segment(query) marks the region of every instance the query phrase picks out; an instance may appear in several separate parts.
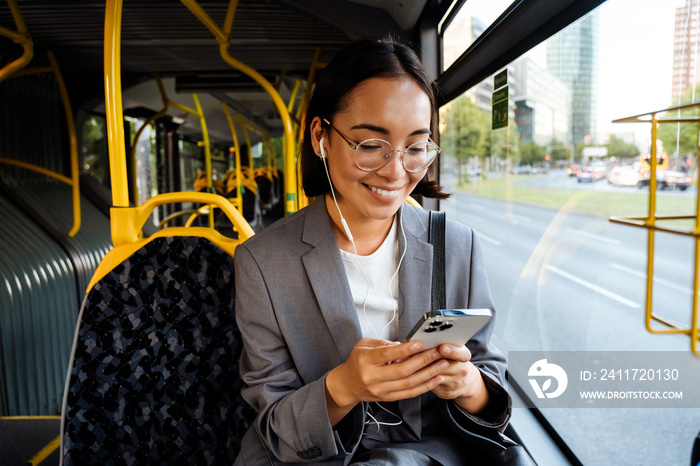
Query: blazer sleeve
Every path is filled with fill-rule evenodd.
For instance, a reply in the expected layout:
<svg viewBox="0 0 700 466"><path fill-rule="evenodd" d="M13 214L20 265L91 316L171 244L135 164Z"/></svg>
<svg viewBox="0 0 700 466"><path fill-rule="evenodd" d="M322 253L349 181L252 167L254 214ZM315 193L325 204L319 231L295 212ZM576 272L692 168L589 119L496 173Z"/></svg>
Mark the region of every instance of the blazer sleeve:
<svg viewBox="0 0 700 466"><path fill-rule="evenodd" d="M271 291L264 275L250 250L244 244L237 247L234 257L236 298L236 319L241 332L244 346L240 364L241 374L245 384L241 394L259 414L253 426L265 451L281 462L298 462L302 460L320 460L347 457L356 449L361 437L363 418L362 404L358 405L349 416L348 421L355 426L349 439L341 439L338 433L330 424L325 401L325 375L315 380L302 380L293 357L277 321L271 298ZM278 288L282 284L272 284Z"/></svg>
<svg viewBox="0 0 700 466"><path fill-rule="evenodd" d="M446 284L448 292L448 307L485 308L492 310L493 318L467 344L472 354L471 362L480 370L490 396L489 406L481 417L469 414L452 401L447 404L452 415L450 421L457 420L462 428L470 429L491 428L503 431L507 425L511 412L511 401L504 386L505 382L506 358L490 341L495 326L497 315L490 292L483 256L478 237L472 229L452 222L448 222L446 244L447 270ZM454 235L449 233L450 225L456 231Z"/></svg>

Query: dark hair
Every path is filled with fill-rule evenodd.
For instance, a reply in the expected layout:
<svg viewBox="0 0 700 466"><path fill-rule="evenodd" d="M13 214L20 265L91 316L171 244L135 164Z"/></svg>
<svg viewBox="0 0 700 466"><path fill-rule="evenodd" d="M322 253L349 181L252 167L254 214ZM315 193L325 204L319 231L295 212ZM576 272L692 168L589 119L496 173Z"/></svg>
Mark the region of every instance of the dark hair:
<svg viewBox="0 0 700 466"><path fill-rule="evenodd" d="M300 153L302 186L307 196L312 197L323 195L331 190L322 161L314 151L311 140L310 127L312 121L316 116L332 121L334 115L347 107L349 94L361 83L372 78L391 78L410 77L428 96L431 103L431 120L430 127L434 139L438 136L438 117L434 83L423 67L417 54L411 47L392 38L386 38L378 40L363 40L355 42L341 50L326 66L317 82L311 99L305 113L304 130ZM436 174L438 162L434 162L423 177L411 194L440 199L444 199L448 197L436 180Z"/></svg>

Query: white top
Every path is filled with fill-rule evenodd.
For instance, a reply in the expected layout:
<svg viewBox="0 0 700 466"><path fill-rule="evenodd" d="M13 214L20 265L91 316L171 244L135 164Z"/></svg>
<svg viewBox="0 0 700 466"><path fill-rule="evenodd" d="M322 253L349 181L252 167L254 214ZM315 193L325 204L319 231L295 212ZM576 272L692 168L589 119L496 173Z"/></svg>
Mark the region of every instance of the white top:
<svg viewBox="0 0 700 466"><path fill-rule="evenodd" d="M349 282L362 331L363 337L379 338L393 341L397 339L398 327L398 301L399 279L397 271L399 261L398 246L398 230L395 220L388 235L380 247L373 254L366 256L361 256L341 250L341 255Z"/></svg>

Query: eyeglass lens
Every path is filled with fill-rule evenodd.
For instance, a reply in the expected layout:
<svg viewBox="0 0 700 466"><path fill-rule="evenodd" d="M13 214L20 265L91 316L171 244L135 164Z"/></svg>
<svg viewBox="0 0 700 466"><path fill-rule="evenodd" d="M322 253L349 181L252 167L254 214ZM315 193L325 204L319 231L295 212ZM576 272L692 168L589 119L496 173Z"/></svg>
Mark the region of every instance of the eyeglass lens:
<svg viewBox="0 0 700 466"><path fill-rule="evenodd" d="M392 154L393 150L392 146L385 141L373 139L364 141L358 144L355 154L355 162L359 169L370 171L378 169L385 165ZM396 150L402 153L402 157L404 168L410 172L417 172L429 166L435 158L438 152L437 146L430 142L419 142L410 145L404 150Z"/></svg>

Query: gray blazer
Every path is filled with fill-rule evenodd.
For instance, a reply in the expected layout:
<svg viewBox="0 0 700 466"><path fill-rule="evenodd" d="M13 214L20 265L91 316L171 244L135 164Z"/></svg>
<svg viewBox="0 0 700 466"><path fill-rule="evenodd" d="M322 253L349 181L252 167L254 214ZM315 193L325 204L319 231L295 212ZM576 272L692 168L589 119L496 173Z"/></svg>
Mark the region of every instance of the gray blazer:
<svg viewBox="0 0 700 466"><path fill-rule="evenodd" d="M444 438L458 446L457 436L445 428L456 422L468 430L471 426L504 429L509 416L508 398L503 387L506 359L488 343L495 323L493 318L467 345L472 353L472 362L481 370L488 387L500 405L489 421L467 415L452 402L441 400L431 393L395 403L391 409L403 418L401 426L379 429L373 424L366 425L368 403L360 403L334 430L329 423L325 399L325 377L328 372L346 361L354 346L362 337L360 325L325 202L321 198L308 207L278 222L237 247L234 257L235 266L236 316L244 344L240 368L245 384L243 396L259 414L254 425L243 438L241 451L235 464L257 465L268 464L307 463L311 460L340 465L349 464L357 452L390 442L424 454L445 464L454 464L455 447L444 444ZM428 241L428 211L405 204L400 212L406 236L407 251L399 273L399 335L406 335L431 305L432 246ZM493 308L477 237L470 228L448 220L446 230L446 284L448 308ZM436 406L444 402L452 415L442 419ZM404 248L403 237L399 235L399 250Z"/></svg>

